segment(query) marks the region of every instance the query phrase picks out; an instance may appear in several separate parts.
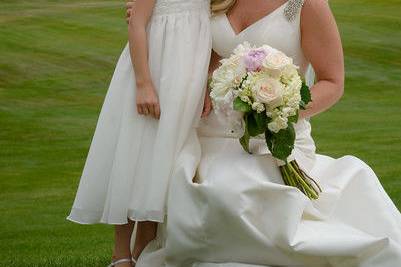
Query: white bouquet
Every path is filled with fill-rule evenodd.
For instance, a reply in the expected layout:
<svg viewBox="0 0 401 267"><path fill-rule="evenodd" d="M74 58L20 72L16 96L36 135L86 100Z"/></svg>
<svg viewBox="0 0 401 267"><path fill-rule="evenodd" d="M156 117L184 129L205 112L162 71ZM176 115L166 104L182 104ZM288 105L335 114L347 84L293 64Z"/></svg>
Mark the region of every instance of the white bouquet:
<svg viewBox="0 0 401 267"><path fill-rule="evenodd" d="M284 163L279 166L286 185L298 187L306 196L312 199L317 199L321 190L318 184L301 169L295 160L287 161L294 147L296 134L293 124L298 121L300 109L305 109L307 104L312 100L309 88L302 80L298 72L298 67L293 64L293 60L282 52L266 45L259 47L252 47L248 42L238 46L230 57L221 60L221 66L214 71L210 84L211 90L210 94L215 112L220 117L225 117L236 129L239 125L243 125L243 135L240 139L241 146L249 153L249 144L250 138L263 136L270 151L275 158Z"/></svg>

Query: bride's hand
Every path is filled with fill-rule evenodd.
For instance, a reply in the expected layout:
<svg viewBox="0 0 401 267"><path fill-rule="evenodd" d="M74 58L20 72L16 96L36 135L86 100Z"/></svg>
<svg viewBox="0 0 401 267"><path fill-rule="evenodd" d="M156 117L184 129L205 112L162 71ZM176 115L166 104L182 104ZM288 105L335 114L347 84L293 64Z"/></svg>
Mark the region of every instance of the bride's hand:
<svg viewBox="0 0 401 267"><path fill-rule="evenodd" d="M207 117L210 113L212 109L212 102L209 94L209 90L208 89L205 95L203 108L201 117L203 118Z"/></svg>
<svg viewBox="0 0 401 267"><path fill-rule="evenodd" d="M126 21L128 25L129 23L129 21L132 14L133 9L135 8L136 0L129 0L126 4Z"/></svg>
<svg viewBox="0 0 401 267"><path fill-rule="evenodd" d="M158 96L156 91L152 83L146 83L146 84L139 86L137 86L136 99L137 110L139 114L146 115L150 115L156 119L160 119L160 106Z"/></svg>

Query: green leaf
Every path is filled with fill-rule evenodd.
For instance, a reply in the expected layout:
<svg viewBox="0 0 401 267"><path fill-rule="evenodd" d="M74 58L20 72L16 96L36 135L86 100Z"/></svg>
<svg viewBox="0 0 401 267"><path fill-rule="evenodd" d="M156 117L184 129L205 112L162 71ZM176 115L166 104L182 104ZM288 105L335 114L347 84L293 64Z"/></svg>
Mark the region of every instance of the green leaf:
<svg viewBox="0 0 401 267"><path fill-rule="evenodd" d="M251 137L254 137L258 135L258 126L256 121L253 115L252 114L254 113L250 113L246 115L247 117L247 128L248 132Z"/></svg>
<svg viewBox="0 0 401 267"><path fill-rule="evenodd" d="M264 133L267 127L267 117L265 113L263 112L258 114L255 110L247 115L247 121L249 136L254 137Z"/></svg>
<svg viewBox="0 0 401 267"><path fill-rule="evenodd" d="M256 122L258 130L258 134L262 134L266 131L267 125L267 116L265 112L257 113L259 112L253 112L253 116Z"/></svg>
<svg viewBox="0 0 401 267"><path fill-rule="evenodd" d="M235 97L233 104L234 110L235 110L247 113L248 112L252 111L252 109L251 105L246 102L245 102L238 97L236 99Z"/></svg>
<svg viewBox="0 0 401 267"><path fill-rule="evenodd" d="M250 154L251 154L249 150L249 144L250 138L249 134L247 135L243 134L245 135L243 136L239 139L240 141L240 143L245 151Z"/></svg>
<svg viewBox="0 0 401 267"><path fill-rule="evenodd" d="M285 161L291 153L294 148L295 139L296 135L294 127L291 122L286 129L281 130L277 133L272 132L268 129L266 130L265 135L266 143L269 149L274 157L279 159Z"/></svg>
<svg viewBox="0 0 401 267"><path fill-rule="evenodd" d="M245 124L245 128L244 135L239 139L240 143L245 151L251 154L249 150L249 147L250 135L248 131L248 115L246 115L244 116Z"/></svg>
<svg viewBox="0 0 401 267"><path fill-rule="evenodd" d="M310 90L310 88L303 82L300 93L301 93L301 101L300 105L302 109L305 109L308 104L308 103L312 101Z"/></svg>
<svg viewBox="0 0 401 267"><path fill-rule="evenodd" d="M297 112L294 116L288 117L288 122L291 123L289 122L293 123L297 123L299 118L299 113L297 109Z"/></svg>
<svg viewBox="0 0 401 267"><path fill-rule="evenodd" d="M273 132L271 132L267 127L265 134L265 140L268 147L270 151L273 151Z"/></svg>

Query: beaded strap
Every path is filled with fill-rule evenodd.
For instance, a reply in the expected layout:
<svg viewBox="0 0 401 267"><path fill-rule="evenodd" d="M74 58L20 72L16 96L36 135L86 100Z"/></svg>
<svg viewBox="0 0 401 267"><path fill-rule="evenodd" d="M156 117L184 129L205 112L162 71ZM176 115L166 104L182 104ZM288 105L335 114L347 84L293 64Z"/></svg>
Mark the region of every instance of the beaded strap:
<svg viewBox="0 0 401 267"><path fill-rule="evenodd" d="M301 9L304 3L304 0L289 0L284 10L284 14L288 21L290 21L290 22L294 20L298 13Z"/></svg>

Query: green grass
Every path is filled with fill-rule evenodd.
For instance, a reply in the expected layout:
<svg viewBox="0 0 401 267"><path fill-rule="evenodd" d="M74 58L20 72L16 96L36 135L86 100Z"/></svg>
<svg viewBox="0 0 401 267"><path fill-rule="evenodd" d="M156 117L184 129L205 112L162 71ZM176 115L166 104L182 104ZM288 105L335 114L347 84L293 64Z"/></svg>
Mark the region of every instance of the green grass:
<svg viewBox="0 0 401 267"><path fill-rule="evenodd" d="M109 260L112 244L112 228L108 226L80 226L68 222L64 219L70 209L100 108L117 59L126 41L126 27L124 19L123 1L45 1L2 0L0 4L0 230L0 266L105 266ZM340 27L345 49L347 74L345 95L340 103L329 111L313 119L313 134L320 153L338 157L348 154L355 155L365 161L374 169L397 206L401 208L401 98L399 94L401 90L401 29L401 1L367 1L333 0L331 3Z"/></svg>
<svg viewBox="0 0 401 267"><path fill-rule="evenodd" d="M401 37L401 1L397 0L382 1L366 0L351 1L347 0L335 0L331 2L342 36L345 55L346 71L345 95L339 103L329 111L320 115L313 119L313 130L319 153L327 154L337 158L350 153L360 158L372 167L397 206L401 208L401 99L399 95L401 91Z"/></svg>

